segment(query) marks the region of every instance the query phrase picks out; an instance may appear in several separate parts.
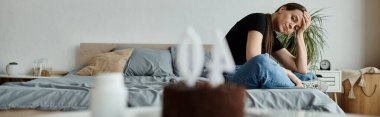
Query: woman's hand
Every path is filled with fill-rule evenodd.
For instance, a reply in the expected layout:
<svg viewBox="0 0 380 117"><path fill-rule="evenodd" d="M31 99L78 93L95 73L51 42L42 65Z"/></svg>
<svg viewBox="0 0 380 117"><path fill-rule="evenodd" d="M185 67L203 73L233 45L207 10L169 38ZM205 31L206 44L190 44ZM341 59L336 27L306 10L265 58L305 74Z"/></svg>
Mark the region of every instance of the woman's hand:
<svg viewBox="0 0 380 117"><path fill-rule="evenodd" d="M295 77L293 81L294 84L298 87L304 87L304 86L301 80L296 76L292 73L293 75L293 77Z"/></svg>
<svg viewBox="0 0 380 117"><path fill-rule="evenodd" d="M311 17L308 12L303 12L303 16L302 23L301 27L298 29L296 33L299 34L303 34L306 29L311 25Z"/></svg>
<svg viewBox="0 0 380 117"><path fill-rule="evenodd" d="M303 87L302 81L297 77L294 73L287 69L282 67L284 71L292 82L297 86L299 87Z"/></svg>
<svg viewBox="0 0 380 117"><path fill-rule="evenodd" d="M304 87L303 83L301 82L303 81L300 81L296 83L296 86L299 87Z"/></svg>

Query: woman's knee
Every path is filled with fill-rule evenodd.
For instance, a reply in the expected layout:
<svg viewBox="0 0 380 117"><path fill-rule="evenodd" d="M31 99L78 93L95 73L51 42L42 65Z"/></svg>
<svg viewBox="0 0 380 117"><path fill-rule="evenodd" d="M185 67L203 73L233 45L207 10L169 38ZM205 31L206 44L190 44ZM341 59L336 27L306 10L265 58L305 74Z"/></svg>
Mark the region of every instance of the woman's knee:
<svg viewBox="0 0 380 117"><path fill-rule="evenodd" d="M248 64L253 65L258 65L259 69L262 70L267 70L272 69L280 65L277 64L279 63L277 63L271 58L270 58L268 54L262 54L258 55L252 58L248 63Z"/></svg>
<svg viewBox="0 0 380 117"><path fill-rule="evenodd" d="M255 56L250 59L247 63L250 64L255 64L268 65L273 64L273 60L270 58L268 54L261 54L256 56Z"/></svg>

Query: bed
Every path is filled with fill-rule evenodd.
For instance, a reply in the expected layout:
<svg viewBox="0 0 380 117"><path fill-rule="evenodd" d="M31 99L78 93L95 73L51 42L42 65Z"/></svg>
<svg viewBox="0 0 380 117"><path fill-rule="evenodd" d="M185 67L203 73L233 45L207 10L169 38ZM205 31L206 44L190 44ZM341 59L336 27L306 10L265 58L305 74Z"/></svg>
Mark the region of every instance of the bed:
<svg viewBox="0 0 380 117"><path fill-rule="evenodd" d="M125 84L128 89L128 107L155 106L161 106L163 87L170 83L180 81L182 78L176 75L177 70L167 66L175 66L175 49L173 44L124 44L102 43L81 43L80 48L78 64L83 65L87 64L94 56L112 51L122 50L126 48L135 48L128 61L125 70ZM77 111L89 109L89 97L91 88L94 84L94 80L93 76L80 76L75 74L82 69L74 69L65 76L61 78L47 79L38 79L26 82L18 82L6 83L0 86L0 117L5 116L26 116L64 111ZM323 92L315 89L248 89L245 102L246 107L268 108L275 109L301 110L324 111L339 114L344 114L341 108ZM156 62L160 64L157 70L150 71L143 74L136 74L136 69L144 69L140 66L147 66L146 63L150 63L154 60L148 62L138 63L141 62L141 53L140 58L136 57L139 52L145 54L146 49L155 54L150 56L156 58L162 58ZM211 46L205 45L206 50L210 50ZM143 59L151 59L143 55ZM163 63L171 65L162 65ZM161 70L166 67L168 69ZM148 67L153 67L148 65Z"/></svg>

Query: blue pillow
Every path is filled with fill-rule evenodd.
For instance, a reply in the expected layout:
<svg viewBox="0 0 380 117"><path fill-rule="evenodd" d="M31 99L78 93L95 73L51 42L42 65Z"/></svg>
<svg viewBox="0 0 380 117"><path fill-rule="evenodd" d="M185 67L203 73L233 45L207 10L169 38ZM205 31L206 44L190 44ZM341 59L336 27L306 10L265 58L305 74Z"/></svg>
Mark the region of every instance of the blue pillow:
<svg viewBox="0 0 380 117"><path fill-rule="evenodd" d="M169 50L158 49L146 48L135 48L129 60L126 65L124 74L127 76L175 76L173 72L172 63L172 59Z"/></svg>
<svg viewBox="0 0 380 117"><path fill-rule="evenodd" d="M205 51L204 54L204 63L201 75L199 76L204 77L206 78L208 74L208 68L207 68L211 61L211 52L209 51ZM171 55L173 62L172 60L173 68L173 72L176 76L180 76L179 70L178 70L176 62L177 58L176 60L177 54L177 48L175 47L170 47L170 51Z"/></svg>

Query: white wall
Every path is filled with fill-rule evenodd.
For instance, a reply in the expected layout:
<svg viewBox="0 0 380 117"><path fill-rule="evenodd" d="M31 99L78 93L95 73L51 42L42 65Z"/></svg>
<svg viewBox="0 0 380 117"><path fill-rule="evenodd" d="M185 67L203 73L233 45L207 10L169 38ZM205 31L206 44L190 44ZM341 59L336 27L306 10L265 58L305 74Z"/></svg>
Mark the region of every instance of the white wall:
<svg viewBox="0 0 380 117"><path fill-rule="evenodd" d="M377 61L380 57L377 53L380 49L378 45L380 34L376 29L379 25L380 17L378 13L380 4L378 0L285 0L281 1L275 0L241 0L237 1L225 0L0 0L0 73L5 73L5 68L6 64L12 61L18 62L23 68L23 73L28 73L33 65L33 60L39 58L44 57L49 60L49 64L55 70L70 70L76 67L76 59L79 43L84 42L149 43L177 43L182 37L187 26L192 25L200 34L204 39L204 43L209 43L214 36L214 30L218 28L222 29L225 33L241 18L250 13L255 12L271 13L283 4L292 1L301 3L310 10L322 8L326 8L324 13L330 16L325 24L329 46L326 50L324 58L329 59L332 63L334 69L351 69L360 68L366 66L375 66L380 67L380 65Z"/></svg>

